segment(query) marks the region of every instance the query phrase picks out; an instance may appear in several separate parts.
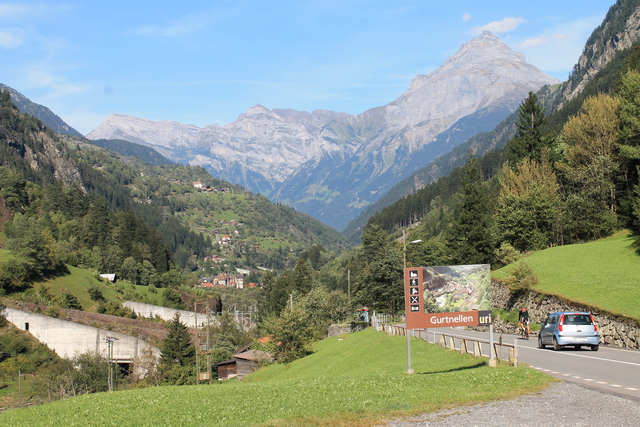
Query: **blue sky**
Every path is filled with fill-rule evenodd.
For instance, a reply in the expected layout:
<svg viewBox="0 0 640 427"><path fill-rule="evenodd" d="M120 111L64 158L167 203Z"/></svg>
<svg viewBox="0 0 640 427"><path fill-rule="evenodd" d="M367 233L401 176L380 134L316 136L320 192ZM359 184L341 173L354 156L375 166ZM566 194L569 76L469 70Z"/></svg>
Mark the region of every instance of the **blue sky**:
<svg viewBox="0 0 640 427"><path fill-rule="evenodd" d="M82 133L89 133L111 113L129 114L153 120L170 120L201 126L231 122L254 105L310 111L319 108L356 114L392 101L408 88L415 75L429 73L485 28L491 31L516 51L524 53L528 61L552 76L565 81L590 34L601 22L614 0L504 0L442 1L420 0L306 0L150 1L38 1L0 2L0 82L17 90L35 102L45 105Z"/></svg>

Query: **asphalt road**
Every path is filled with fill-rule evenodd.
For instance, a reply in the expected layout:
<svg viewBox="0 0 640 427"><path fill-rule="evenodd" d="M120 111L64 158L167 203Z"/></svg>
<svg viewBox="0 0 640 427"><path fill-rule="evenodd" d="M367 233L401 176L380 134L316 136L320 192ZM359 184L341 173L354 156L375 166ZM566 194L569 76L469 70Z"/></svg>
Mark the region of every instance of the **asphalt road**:
<svg viewBox="0 0 640 427"><path fill-rule="evenodd" d="M515 335L502 335L503 342L512 344L517 341L519 361L564 381L574 383L581 386L597 390L604 393L616 395L640 402L640 350L611 347L601 345L599 351L591 351L588 347L577 350L573 348L564 348L559 351L554 351L549 347L542 349L537 349L537 336L533 336L528 340L524 340ZM486 333L446 328L429 329L427 335L431 343L435 333L437 341L439 332L467 338L489 339L490 334ZM489 348L487 344L483 348L483 354L489 354ZM498 340L500 335L494 333L494 340Z"/></svg>
<svg viewBox="0 0 640 427"><path fill-rule="evenodd" d="M502 335L503 342L511 344L517 342L519 361L562 380L539 393L526 395L511 400L456 407L452 409L429 413L408 419L385 420L385 427L414 427L503 426L518 427L541 426L640 426L640 351L600 346L599 351L567 349L559 351L537 348L537 335L526 341L514 335ZM461 337L488 340L490 334L449 328L439 328L427 330L428 342L439 342L440 334L455 335ZM489 354L489 345L483 345L483 355ZM493 334L496 341L500 338L500 334Z"/></svg>

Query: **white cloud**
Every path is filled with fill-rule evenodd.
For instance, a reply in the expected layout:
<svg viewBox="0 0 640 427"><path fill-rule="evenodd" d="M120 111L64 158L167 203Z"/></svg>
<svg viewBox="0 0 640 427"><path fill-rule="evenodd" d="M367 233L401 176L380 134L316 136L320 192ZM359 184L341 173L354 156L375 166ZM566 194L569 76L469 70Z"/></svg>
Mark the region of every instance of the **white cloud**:
<svg viewBox="0 0 640 427"><path fill-rule="evenodd" d="M54 72L40 65L32 65L23 77L22 86L32 89L44 89L44 95L40 97L40 100L50 100L87 92L90 88L86 85L72 83L61 77Z"/></svg>
<svg viewBox="0 0 640 427"><path fill-rule="evenodd" d="M48 5L43 3L39 3L32 5L26 5L14 3L0 3L0 19L9 18L16 18L25 17L32 18L35 16L42 16L51 17L51 14L59 11L64 12L75 9L74 7L66 4L62 5Z"/></svg>
<svg viewBox="0 0 640 427"><path fill-rule="evenodd" d="M540 37L536 37L526 40L518 45L519 50L520 49L525 49L540 45L548 42L547 38L543 36L538 36Z"/></svg>
<svg viewBox="0 0 640 427"><path fill-rule="evenodd" d="M464 22L468 22L472 17L469 13L465 13L462 18Z"/></svg>
<svg viewBox="0 0 640 427"><path fill-rule="evenodd" d="M8 3L0 4L0 18L15 17L15 16L24 15L30 13L33 9L32 7L21 5Z"/></svg>
<svg viewBox="0 0 640 427"><path fill-rule="evenodd" d="M19 31L11 29L0 29L0 48L9 49L14 49L20 47L23 43L23 38L19 35Z"/></svg>
<svg viewBox="0 0 640 427"><path fill-rule="evenodd" d="M518 44L518 48L524 50L549 43L558 42L569 39L570 35L566 33L555 33L548 36L544 35L537 36L526 40Z"/></svg>
<svg viewBox="0 0 640 427"><path fill-rule="evenodd" d="M482 31L487 30L495 34L506 33L513 31L521 24L527 22L521 17L508 17L498 21L494 21L482 26L472 28L470 32L473 35L478 35L482 33Z"/></svg>
<svg viewBox="0 0 640 427"><path fill-rule="evenodd" d="M537 35L523 41L515 46L525 54L528 61L545 72L560 79L565 79L568 72L577 62L587 40L593 29L602 22L602 16L594 16L574 21L557 23L552 27L548 28Z"/></svg>
<svg viewBox="0 0 640 427"><path fill-rule="evenodd" d="M190 16L175 21L165 26L151 25L143 26L133 32L137 34L153 36L170 37L180 36L193 33L207 27L211 22L211 18L206 16Z"/></svg>

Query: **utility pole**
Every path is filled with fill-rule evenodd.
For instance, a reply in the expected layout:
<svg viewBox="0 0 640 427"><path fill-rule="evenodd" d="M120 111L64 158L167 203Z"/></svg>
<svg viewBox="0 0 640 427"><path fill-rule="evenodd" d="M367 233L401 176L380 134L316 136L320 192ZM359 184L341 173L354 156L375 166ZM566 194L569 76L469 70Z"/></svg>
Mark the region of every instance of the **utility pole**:
<svg viewBox="0 0 640 427"><path fill-rule="evenodd" d="M210 319L210 307L208 302L206 302L206 330L202 331L205 328L201 328L196 331L196 384L200 384L200 380L206 380L210 385L212 378L211 355L210 328L211 324ZM202 354L206 356L206 372L201 372L201 364L200 362ZM197 317L197 302L194 302L194 307L196 322L196 328L198 328Z"/></svg>
<svg viewBox="0 0 640 427"><path fill-rule="evenodd" d="M109 366L108 389L110 393L114 390L115 380L115 375L114 364L115 362L113 358L113 343L119 339L108 335L105 339L108 345L108 358Z"/></svg>

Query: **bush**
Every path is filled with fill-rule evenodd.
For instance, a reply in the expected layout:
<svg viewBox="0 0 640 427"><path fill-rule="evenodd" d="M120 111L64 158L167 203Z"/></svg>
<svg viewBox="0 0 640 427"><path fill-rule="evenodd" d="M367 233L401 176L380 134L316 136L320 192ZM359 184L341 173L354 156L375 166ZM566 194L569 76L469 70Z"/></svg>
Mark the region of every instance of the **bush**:
<svg viewBox="0 0 640 427"><path fill-rule="evenodd" d="M522 254L509 243L507 242L502 242L499 248L495 250L495 259L496 263L503 266L508 265L517 261L522 258Z"/></svg>
<svg viewBox="0 0 640 427"><path fill-rule="evenodd" d="M538 278L531 267L525 262L523 261L518 263L512 271L512 275L504 280L504 282L512 293L527 291L538 283Z"/></svg>
<svg viewBox="0 0 640 427"><path fill-rule="evenodd" d="M97 302L102 301L106 300L105 299L99 286L95 284L92 284L87 287L87 291L91 300Z"/></svg>

